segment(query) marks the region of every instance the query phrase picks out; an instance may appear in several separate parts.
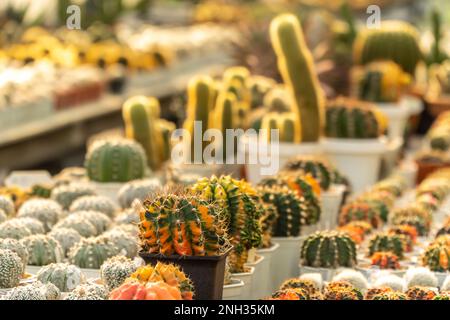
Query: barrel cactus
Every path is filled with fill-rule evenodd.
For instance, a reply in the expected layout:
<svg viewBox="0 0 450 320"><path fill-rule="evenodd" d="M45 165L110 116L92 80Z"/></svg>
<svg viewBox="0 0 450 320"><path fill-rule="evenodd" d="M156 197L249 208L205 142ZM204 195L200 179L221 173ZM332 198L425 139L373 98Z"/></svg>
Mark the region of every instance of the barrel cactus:
<svg viewBox="0 0 450 320"><path fill-rule="evenodd" d="M95 227L96 231L96 235L99 235L105 231L112 225L112 221L111 220L107 215L101 212L93 211L78 211L70 214L71 217L80 218L85 221L89 222Z"/></svg>
<svg viewBox="0 0 450 320"><path fill-rule="evenodd" d="M348 269L342 271L335 276L334 276L332 281L346 281L350 283L353 287L360 291L364 294L368 289L369 288L369 284L367 280L364 275L360 272L354 270Z"/></svg>
<svg viewBox="0 0 450 320"><path fill-rule="evenodd" d="M98 233L96 226L89 221L85 219L85 217L78 216L74 215L69 215L69 216L59 221L54 227L52 231L58 229L63 228L67 228L72 229L76 231L83 237L89 237L96 236Z"/></svg>
<svg viewBox="0 0 450 320"><path fill-rule="evenodd" d="M71 291L81 284L86 282L86 277L78 267L65 263L53 263L48 265L41 268L37 274L37 280L43 283L51 283L55 285L59 290L63 292L67 292Z"/></svg>
<svg viewBox="0 0 450 320"><path fill-rule="evenodd" d="M114 202L108 198L103 196L84 196L75 200L70 207L70 212L85 211L95 211L100 212L106 215L110 218L114 218L117 208Z"/></svg>
<svg viewBox="0 0 450 320"><path fill-rule="evenodd" d="M159 180L155 179L147 179L143 180L139 180L133 181L127 183L119 190L118 195L118 199L119 203L122 208L128 208L132 206L133 201L137 199L143 201L153 192L158 189L161 188L161 184Z"/></svg>
<svg viewBox="0 0 450 320"><path fill-rule="evenodd" d="M46 300L46 296L44 291L40 287L33 284L27 284L29 285L15 287L10 291L2 298L5 300Z"/></svg>
<svg viewBox="0 0 450 320"><path fill-rule="evenodd" d="M145 152L139 144L131 140L119 139L117 140L100 140L94 141L87 151L85 162L85 166L89 177L92 181L103 182L126 182L131 180L140 179L146 174L147 165Z"/></svg>
<svg viewBox="0 0 450 320"><path fill-rule="evenodd" d="M17 286L23 273L23 263L20 257L14 252L8 249L0 249L0 288L11 288Z"/></svg>
<svg viewBox="0 0 450 320"><path fill-rule="evenodd" d="M57 240L61 246L63 250L65 256L66 256L70 248L82 239L82 236L75 229L69 228L60 227L54 229L50 232L47 234Z"/></svg>
<svg viewBox="0 0 450 320"><path fill-rule="evenodd" d="M262 117L261 124L261 128L260 128L267 138L269 142L272 137L271 130L278 130L278 141L282 142L293 143L297 143L301 142L301 125L299 121L298 116L293 112L269 112Z"/></svg>
<svg viewBox="0 0 450 320"><path fill-rule="evenodd" d="M378 294L373 296L372 300L408 300L409 298L407 295L401 292L397 292L393 291L394 292L386 292Z"/></svg>
<svg viewBox="0 0 450 320"><path fill-rule="evenodd" d="M337 281L332 281L325 286L324 291L324 298L327 300L362 300L363 296L362 292L355 288L352 284L347 281L343 280Z"/></svg>
<svg viewBox="0 0 450 320"><path fill-rule="evenodd" d="M84 183L76 182L64 185L60 185L52 190L51 198L59 203L65 210L69 209L73 201L80 197L90 195L94 195L95 193L94 189L90 186Z"/></svg>
<svg viewBox="0 0 450 320"><path fill-rule="evenodd" d="M26 217L22 217L24 218L15 218L10 220L15 220L19 223L24 225L29 231L30 229L31 234L43 234L46 232L44 226L42 222L34 218Z"/></svg>
<svg viewBox="0 0 450 320"><path fill-rule="evenodd" d="M323 159L316 157L299 156L288 160L283 169L290 171L300 171L311 174L313 178L319 182L320 186L323 190L328 190L332 183L333 174L332 169L328 163Z"/></svg>
<svg viewBox="0 0 450 320"><path fill-rule="evenodd" d="M403 258L405 250L406 242L403 236L394 234L384 233L375 234L369 241L368 250L368 255L371 256L376 252L383 251L388 251L394 253L398 258Z"/></svg>
<svg viewBox="0 0 450 320"><path fill-rule="evenodd" d="M31 199L26 202L22 205L16 215L20 218L21 217L34 218L42 222L44 226L46 231L48 232L58 220L62 214L62 209L60 205L55 201L47 199Z"/></svg>
<svg viewBox="0 0 450 320"><path fill-rule="evenodd" d="M370 257L371 261L371 265L376 266L381 269L388 269L395 270L400 268L399 259L399 258L396 254L391 251L378 251L373 253Z"/></svg>
<svg viewBox="0 0 450 320"><path fill-rule="evenodd" d="M450 245L448 244L437 241L430 244L426 249L422 256L422 261L423 265L429 267L431 271L443 272L450 271L450 266L449 262L450 258Z"/></svg>
<svg viewBox="0 0 450 320"><path fill-rule="evenodd" d="M13 216L15 213L15 206L13 201L8 197L4 195L0 195L0 208L6 215L7 216Z"/></svg>
<svg viewBox="0 0 450 320"><path fill-rule="evenodd" d="M28 236L32 235L31 231L26 227L24 223L21 222L16 219L12 219L4 222L0 224L0 238L11 238L19 240Z"/></svg>
<svg viewBox="0 0 450 320"><path fill-rule="evenodd" d="M40 266L50 264L50 263L61 262L64 257L64 253L59 243L55 239L50 236L46 235L31 235L19 241L27 248L29 256L28 264L33 265Z"/></svg>
<svg viewBox="0 0 450 320"><path fill-rule="evenodd" d="M22 273L26 272L25 271L25 268L28 263L28 261L29 255L26 247L18 240L10 238L6 238L8 239L0 239L0 249L6 250L6 249L10 250L15 253L19 256L22 262L23 270L22 268Z"/></svg>
<svg viewBox="0 0 450 320"><path fill-rule="evenodd" d="M354 201L347 204L342 208L340 213L339 218L340 225L344 225L350 222L355 221L364 221L369 223L375 228L380 227L383 221L379 210L377 206L370 202L364 201Z"/></svg>
<svg viewBox="0 0 450 320"><path fill-rule="evenodd" d="M88 283L86 284L82 284L78 286L67 295L63 300L108 300L108 293L107 289L103 286L98 284L92 283Z"/></svg>
<svg viewBox="0 0 450 320"><path fill-rule="evenodd" d="M104 238L94 238L92 237L83 239L72 247L69 251L68 256L69 262L81 268L99 269L103 262L109 258L118 254L119 254L118 248Z"/></svg>
<svg viewBox="0 0 450 320"><path fill-rule="evenodd" d="M138 252L138 238L126 232L119 229L113 229L115 230L110 230L102 234L101 237L105 237L109 241L113 243L119 250L121 253L127 257L132 258L136 257Z"/></svg>
<svg viewBox="0 0 450 320"><path fill-rule="evenodd" d="M128 258L123 256L115 256L105 261L101 266L100 270L101 278L107 289L110 291L118 287L132 274L137 270L137 266L135 262Z"/></svg>
<svg viewBox="0 0 450 320"><path fill-rule="evenodd" d="M402 208L397 208L392 211L390 215L391 223L394 225L405 225L403 224L414 226L421 237L428 234L431 227L432 217L431 213L424 209L416 205L412 205Z"/></svg>
<svg viewBox="0 0 450 320"><path fill-rule="evenodd" d="M336 231L320 231L322 232L317 232L309 236L304 242L301 249L301 264L307 266L328 268L347 267L353 267L356 263L356 246L354 242L347 234Z"/></svg>

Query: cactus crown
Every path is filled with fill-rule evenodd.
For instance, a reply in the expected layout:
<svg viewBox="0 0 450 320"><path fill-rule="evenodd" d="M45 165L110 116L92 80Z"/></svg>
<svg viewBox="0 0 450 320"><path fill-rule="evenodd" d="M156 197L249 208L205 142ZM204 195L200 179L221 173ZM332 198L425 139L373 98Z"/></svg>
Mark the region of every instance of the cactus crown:
<svg viewBox="0 0 450 320"><path fill-rule="evenodd" d="M368 255L371 256L375 253L381 251L388 251L393 253L400 258L403 258L404 253L405 249L406 243L404 236L400 235L385 233L380 233L374 235L369 242L369 248Z"/></svg>
<svg viewBox="0 0 450 320"><path fill-rule="evenodd" d="M326 160L318 157L308 156L298 156L298 157L291 159L285 164L284 169L288 171L300 171L311 174L320 184L320 187L324 190L328 190L331 186L333 175L332 169L329 164Z"/></svg>

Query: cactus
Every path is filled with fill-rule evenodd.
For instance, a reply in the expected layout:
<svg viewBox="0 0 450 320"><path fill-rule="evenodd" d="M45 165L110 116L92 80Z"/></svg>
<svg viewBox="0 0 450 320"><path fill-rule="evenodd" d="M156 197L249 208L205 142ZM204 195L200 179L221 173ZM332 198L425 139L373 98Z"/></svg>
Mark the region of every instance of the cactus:
<svg viewBox="0 0 450 320"><path fill-rule="evenodd" d="M411 77L406 73L404 73L400 66L391 61L376 61L367 65L361 70L360 74L356 73L357 96L360 100L380 103L391 102L395 102L399 101L404 91L411 81Z"/></svg>
<svg viewBox="0 0 450 320"><path fill-rule="evenodd" d="M374 283L374 287L379 288L384 287L388 287L395 291L403 291L403 290L405 286L405 280L401 278L398 276L388 273L387 275L383 275L378 278Z"/></svg>
<svg viewBox="0 0 450 320"><path fill-rule="evenodd" d="M28 250L29 258L28 262L30 265L41 266L46 265L52 263L56 263L61 262L64 257L63 251L59 243L55 239L50 236L46 235L32 235L27 237L20 240L21 244L25 246Z"/></svg>
<svg viewBox="0 0 450 320"><path fill-rule="evenodd" d="M34 218L40 221L44 226L47 233L57 222L62 214L62 209L60 205L56 201L47 199L32 199L25 202L18 211L17 216L20 217L27 217Z"/></svg>
<svg viewBox="0 0 450 320"><path fill-rule="evenodd" d="M108 293L107 289L103 286L98 284L92 283L82 284L78 286L67 295L63 300L108 300Z"/></svg>
<svg viewBox="0 0 450 320"><path fill-rule="evenodd" d="M118 231L122 231L126 233L135 237L139 237L139 226L138 228L139 219L137 222L133 222L133 224L123 224L117 225L109 230L111 231L118 230Z"/></svg>
<svg viewBox="0 0 450 320"><path fill-rule="evenodd" d="M258 220L262 216L263 207L262 202L257 193L248 183L242 180L236 180L229 176L213 177L209 179L205 178L199 180L191 189L196 196L209 202L213 202L220 206L223 210L220 215L226 226L228 236L232 238L231 243L234 247L230 256L231 266L231 272L243 272L247 258L248 250L259 246L262 240L261 233L261 227Z"/></svg>
<svg viewBox="0 0 450 320"><path fill-rule="evenodd" d="M28 217L24 217L22 218L15 218L8 220L11 221L17 221L17 223L22 225L26 227L31 233L32 234L44 234L46 231L42 222L34 218Z"/></svg>
<svg viewBox="0 0 450 320"><path fill-rule="evenodd" d="M274 112L270 112L263 116L261 124L261 129L267 136L268 141L271 141L272 136L271 134L271 130L279 130L278 134L280 142L297 143L301 142L301 130L300 123L298 120L298 118L294 112L286 112L282 113Z"/></svg>
<svg viewBox="0 0 450 320"><path fill-rule="evenodd" d="M129 182L122 187L121 188L118 193L118 198L121 208L128 208L132 205L133 201L137 199L141 201L145 200L150 194L160 188L161 188L161 183L156 179L148 179L144 180L138 180Z"/></svg>
<svg viewBox="0 0 450 320"><path fill-rule="evenodd" d="M446 243L441 243L438 241L430 244L426 249L422 256L422 265L429 267L431 271L443 272L450 271L450 266L449 262L450 258L450 245Z"/></svg>
<svg viewBox="0 0 450 320"><path fill-rule="evenodd" d="M364 294L368 289L369 288L369 284L367 280L362 273L354 270L348 269L342 271L335 276L334 276L332 281L346 281L359 291L360 291Z"/></svg>
<svg viewBox="0 0 450 320"><path fill-rule="evenodd" d="M352 239L344 233L333 231L320 231L322 232L317 232L309 236L304 242L301 249L301 264L307 266L329 268L335 268L340 266L345 267L353 267L356 263L356 246Z"/></svg>
<svg viewBox="0 0 450 320"><path fill-rule="evenodd" d="M101 182L126 182L132 180L143 178L146 173L146 157L144 151L140 145L130 140L119 140L98 140L93 142L86 154L85 165L89 178L94 181Z"/></svg>
<svg viewBox="0 0 450 320"><path fill-rule="evenodd" d="M376 234L370 239L368 249L368 256L371 256L377 252L382 251L386 251L394 253L398 258L402 259L404 255L406 243L404 237L405 236L385 233L380 233Z"/></svg>
<svg viewBox="0 0 450 320"><path fill-rule="evenodd" d="M312 175L312 177L318 181L322 190L328 190L332 183L333 173L332 169L328 163L323 159L318 157L304 156L299 156L289 160L284 166L284 169L290 171L295 171L299 170Z"/></svg>
<svg viewBox="0 0 450 320"><path fill-rule="evenodd" d="M78 267L65 263L53 263L48 265L41 268L37 274L37 280L43 283L51 283L55 285L59 290L63 292L67 292L71 291L81 284L86 282L86 277Z"/></svg>
<svg viewBox="0 0 450 320"><path fill-rule="evenodd" d="M107 215L100 212L94 211L78 211L70 214L70 218L71 216L74 219L78 217L85 221L89 222L95 227L96 231L95 235L99 235L103 233L105 231L112 225L112 221L111 220Z"/></svg>
<svg viewBox="0 0 450 320"><path fill-rule="evenodd" d="M408 300L408 296L405 294L401 292L387 292L379 294L378 294L374 296L372 300Z"/></svg>
<svg viewBox="0 0 450 320"><path fill-rule="evenodd" d="M436 292L433 290L429 288L421 286L413 286L408 289L405 293L409 300L432 300L436 296Z"/></svg>
<svg viewBox="0 0 450 320"><path fill-rule="evenodd" d="M403 236L405 240L406 244L405 251L407 252L411 252L413 248L413 246L416 242L417 236L417 231L415 227L408 225L397 225L389 228L388 231L389 234L394 234Z"/></svg>
<svg viewBox="0 0 450 320"><path fill-rule="evenodd" d="M105 237L108 241L114 244L119 250L122 254L129 258L133 258L137 256L138 250L138 238L126 232L119 229L110 230L102 234L101 237Z"/></svg>
<svg viewBox="0 0 450 320"><path fill-rule="evenodd" d="M90 195L94 195L95 193L93 188L85 184L79 183L69 183L71 184L63 185L59 186L52 190L51 198L56 201L61 205L63 209L69 209L73 201L80 197Z"/></svg>
<svg viewBox="0 0 450 320"><path fill-rule="evenodd" d="M372 288L368 289L366 293L365 292L364 300L374 300L374 298L375 296L384 295L394 292L390 287L381 287L377 288Z"/></svg>
<svg viewBox="0 0 450 320"><path fill-rule="evenodd" d="M29 255L26 247L17 240L15 239L10 238L6 239L0 239L0 249L5 250L10 250L15 253L19 256L22 262L23 268L22 273L26 272L25 271L26 266L28 262Z"/></svg>
<svg viewBox="0 0 450 320"><path fill-rule="evenodd" d="M314 282L310 280L296 278L292 278L287 280L283 282L279 289L281 290L290 289L302 289L306 291L308 295L312 295L317 294L318 290L316 287Z"/></svg>
<svg viewBox="0 0 450 320"><path fill-rule="evenodd" d="M9 197L2 195L0 195L0 208L6 215L7 216L13 216L15 213L15 207L14 203Z"/></svg>
<svg viewBox="0 0 450 320"><path fill-rule="evenodd" d="M21 222L17 219L12 219L4 222L0 224L0 239L5 239L10 238L14 239L19 240L26 237L31 235L32 234L30 230L26 227L24 223Z"/></svg>
<svg viewBox="0 0 450 320"><path fill-rule="evenodd" d="M105 261L101 266L100 270L101 278L107 289L111 291L116 288L123 284L127 278L131 276L137 269L136 264L130 259L123 256L115 256Z"/></svg>
<svg viewBox="0 0 450 320"><path fill-rule="evenodd" d="M0 288L10 288L14 287L18 285L22 274L23 274L23 263L21 259L18 254L8 249L0 249Z"/></svg>
<svg viewBox="0 0 450 320"><path fill-rule="evenodd" d="M218 96L214 110L213 117L215 119L213 127L221 131L223 139L220 143L219 146L223 156L223 160L225 160L229 157L236 152L236 147L233 141L227 140L226 130L239 128L238 99L237 101L236 95L228 91L222 89ZM230 150L227 145L232 143L232 141L235 148Z"/></svg>
<svg viewBox="0 0 450 320"><path fill-rule="evenodd" d="M404 276L406 283L405 287L408 288L416 286L431 287L433 288L438 286L438 280L434 274L428 268L419 267L415 268L411 268L407 270Z"/></svg>
<svg viewBox="0 0 450 320"><path fill-rule="evenodd" d="M39 287L33 284L27 284L29 285L15 287L10 291L2 298L5 300L46 300L46 296L44 291Z"/></svg>
<svg viewBox="0 0 450 320"><path fill-rule="evenodd" d="M301 133L302 141L309 142L313 142L319 139L321 132L323 120L323 116L324 96L319 84L318 78L313 63L313 58L306 44L298 18L290 14L282 14L273 19L270 26L270 36L273 48L277 56L279 71L285 83L292 98L293 104L293 110L299 118L301 125L302 135Z"/></svg>
<svg viewBox="0 0 450 320"><path fill-rule="evenodd" d="M338 228L338 230L347 233L357 244L361 243L364 239L366 235L368 235L372 230L372 226L369 222L355 220L348 223Z"/></svg>
<svg viewBox="0 0 450 320"><path fill-rule="evenodd" d="M353 285L346 281L341 280L339 281L333 281L327 284L324 290L324 296L325 300L363 300L363 294L357 289Z"/></svg>
<svg viewBox="0 0 450 320"><path fill-rule="evenodd" d="M312 281L315 287L318 291L322 291L322 289L324 284L322 275L319 273L305 273L301 275L300 274L299 279L302 280Z"/></svg>
<svg viewBox="0 0 450 320"><path fill-rule="evenodd" d="M391 224L396 225L406 224L415 226L420 236L428 234L431 226L432 218L431 213L414 204L406 207L394 209L391 213Z"/></svg>
<svg viewBox="0 0 450 320"><path fill-rule="evenodd" d="M273 79L267 77L261 76L251 76L248 80L248 87L250 92L251 98L251 104L250 102L251 109L254 109L263 106L265 97L268 92L277 84Z"/></svg>
<svg viewBox="0 0 450 320"><path fill-rule="evenodd" d="M434 40L430 51L428 57L428 64L435 64L433 63L439 64L448 59L448 56L441 46L441 41L443 37L442 26L442 19L440 11L436 8L433 8L431 15L431 19L433 39Z"/></svg>
<svg viewBox="0 0 450 320"><path fill-rule="evenodd" d="M288 288L286 289L281 289L272 294L271 298L275 300L309 300L310 296L307 291L301 288Z"/></svg>
<svg viewBox="0 0 450 320"><path fill-rule="evenodd" d="M60 227L54 229L50 232L47 234L57 240L61 246L63 250L65 256L66 256L70 248L82 239L82 236L75 229L69 228Z"/></svg>
<svg viewBox="0 0 450 320"><path fill-rule="evenodd" d="M91 222L86 220L82 217L74 215L69 215L69 216L59 221L54 227L52 231L59 229L66 229L64 228L72 229L79 233L83 237L89 237L96 236L98 232L96 226L91 223Z"/></svg>
<svg viewBox="0 0 450 320"><path fill-rule="evenodd" d="M137 225L139 223L139 219L138 208L129 208L118 214L114 219L114 224L116 225L131 224L135 224Z"/></svg>
<svg viewBox="0 0 450 320"><path fill-rule="evenodd" d="M165 255L220 255L225 243L224 234L224 229L221 225L218 214L218 207L210 204L193 196L180 194L168 194L157 197L153 200L148 200L144 203L144 207L140 212L140 232L141 246L143 251L151 253L159 253Z"/></svg>
<svg viewBox="0 0 450 320"><path fill-rule="evenodd" d="M448 291L441 291L440 293L435 296L432 300L450 300L450 292Z"/></svg>
<svg viewBox="0 0 450 320"><path fill-rule="evenodd" d="M32 284L37 287L41 290L45 297L45 300L60 300L61 296L61 292L60 291L54 284L50 283L41 283L40 281L37 281Z"/></svg>
<svg viewBox="0 0 450 320"><path fill-rule="evenodd" d="M275 206L269 203L264 203L264 211L259 220L261 227L262 236L262 240L260 248L270 248L272 245L272 231L277 220L278 214L277 210Z"/></svg>
<svg viewBox="0 0 450 320"><path fill-rule="evenodd" d="M399 258L396 254L391 251L375 251L370 257L372 266L376 266L380 268L381 269L391 269L395 270L400 268L400 266L399 261L398 263Z"/></svg>
<svg viewBox="0 0 450 320"><path fill-rule="evenodd" d="M379 28L367 29L359 33L355 41L353 49L353 56L355 63L364 65L373 61L380 60L390 60L400 65L405 72L414 75L417 63L423 58L418 42L419 35L415 27L406 22L400 21L384 21Z"/></svg>
<svg viewBox="0 0 450 320"><path fill-rule="evenodd" d="M326 117L325 136L332 138L372 139L379 137L386 130L386 120L383 114L374 106L367 103L349 99L339 98L330 102L329 102L326 108Z"/></svg>
<svg viewBox="0 0 450 320"><path fill-rule="evenodd" d="M353 221L363 221L367 222L371 224L373 228L378 228L382 223L382 218L380 212L373 202L367 201L355 201L349 203L342 208L340 213L339 220L341 226Z"/></svg>
<svg viewBox="0 0 450 320"><path fill-rule="evenodd" d="M69 262L81 268L99 269L103 262L109 258L119 254L119 249L115 245L103 238L98 237L96 238L91 237L83 239L72 247L69 251L68 256Z"/></svg>
<svg viewBox="0 0 450 320"><path fill-rule="evenodd" d="M115 212L117 211L117 207L115 203L107 197L101 196L84 196L77 199L71 204L70 209L71 212L82 211L95 211L100 212L106 215L110 218L114 218Z"/></svg>

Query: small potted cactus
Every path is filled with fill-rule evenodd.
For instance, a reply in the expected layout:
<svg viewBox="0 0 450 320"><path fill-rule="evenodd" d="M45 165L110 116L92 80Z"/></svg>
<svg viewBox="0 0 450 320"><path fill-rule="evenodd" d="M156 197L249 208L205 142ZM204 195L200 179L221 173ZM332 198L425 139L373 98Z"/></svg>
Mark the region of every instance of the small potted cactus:
<svg viewBox="0 0 450 320"><path fill-rule="evenodd" d="M325 138L323 142L325 153L336 166L337 169L349 179L354 192L361 192L367 187L372 185L378 180L380 172L382 159L387 151L387 140L382 136L386 127L386 120L383 114L379 111L377 107L369 103L341 97L329 102L326 108L326 115Z"/></svg>
<svg viewBox="0 0 450 320"><path fill-rule="evenodd" d="M438 237L431 243L428 246L425 250L422 255L422 264L427 267L434 272L439 282L439 285L442 285L450 270L450 235L444 235Z"/></svg>

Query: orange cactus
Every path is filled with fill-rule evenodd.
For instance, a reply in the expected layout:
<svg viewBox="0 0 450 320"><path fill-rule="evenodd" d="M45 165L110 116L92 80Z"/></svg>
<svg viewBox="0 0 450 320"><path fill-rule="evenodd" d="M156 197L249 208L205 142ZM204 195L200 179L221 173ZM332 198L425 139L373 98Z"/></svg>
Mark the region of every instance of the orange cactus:
<svg viewBox="0 0 450 320"><path fill-rule="evenodd" d="M162 282L154 282L142 283L135 281L127 281L119 287L113 290L110 294L110 300L183 300L179 289L166 283Z"/></svg>

